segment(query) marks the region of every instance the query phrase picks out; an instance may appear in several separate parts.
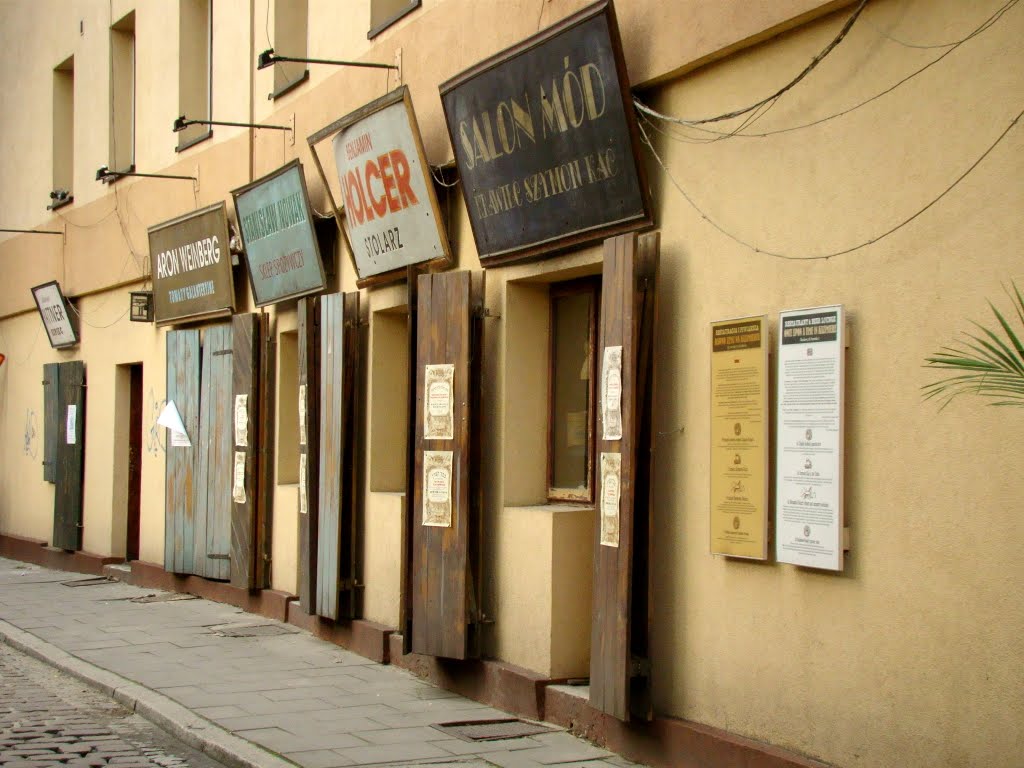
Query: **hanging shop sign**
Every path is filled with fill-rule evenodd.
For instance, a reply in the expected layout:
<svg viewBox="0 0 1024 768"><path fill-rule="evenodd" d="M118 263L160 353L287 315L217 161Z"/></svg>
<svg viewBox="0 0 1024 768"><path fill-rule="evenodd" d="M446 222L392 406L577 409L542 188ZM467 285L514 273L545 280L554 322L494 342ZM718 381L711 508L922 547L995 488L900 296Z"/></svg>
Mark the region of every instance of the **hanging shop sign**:
<svg viewBox="0 0 1024 768"><path fill-rule="evenodd" d="M780 312L776 466L776 557L779 562L837 571L843 570L843 499L845 366L844 361L845 334L843 306L832 306Z"/></svg>
<svg viewBox="0 0 1024 768"><path fill-rule="evenodd" d="M425 263L447 266L451 261L450 247L440 215L430 170L425 155L408 87L403 86L311 135L308 142L336 215L346 235L355 265L360 287L403 277L408 265ZM316 149L318 144L329 138L331 142L344 211L342 218Z"/></svg>
<svg viewBox="0 0 1024 768"><path fill-rule="evenodd" d="M710 550L714 554L763 560L767 558L769 416L768 411L768 345L766 316L756 316L711 323L711 361Z"/></svg>
<svg viewBox="0 0 1024 768"><path fill-rule="evenodd" d="M234 289L229 248L229 234L225 202L215 204L153 226L148 229L153 287L154 317L158 326L186 320L230 314L234 309Z"/></svg>
<svg viewBox="0 0 1024 768"><path fill-rule="evenodd" d="M638 133L613 5L608 0L595 4L444 83L440 88L447 124L460 176L462 190L482 265L492 266L547 253L651 225L652 220L649 193L638 153Z"/></svg>
<svg viewBox="0 0 1024 768"><path fill-rule="evenodd" d="M80 341L77 313L73 312L57 281L51 281L32 288L33 296L48 336L51 347L59 349L76 346Z"/></svg>
<svg viewBox="0 0 1024 768"><path fill-rule="evenodd" d="M301 162L294 160L277 170L232 192L245 252L250 281L256 305L260 307L322 291L325 285L324 271L314 229Z"/></svg>

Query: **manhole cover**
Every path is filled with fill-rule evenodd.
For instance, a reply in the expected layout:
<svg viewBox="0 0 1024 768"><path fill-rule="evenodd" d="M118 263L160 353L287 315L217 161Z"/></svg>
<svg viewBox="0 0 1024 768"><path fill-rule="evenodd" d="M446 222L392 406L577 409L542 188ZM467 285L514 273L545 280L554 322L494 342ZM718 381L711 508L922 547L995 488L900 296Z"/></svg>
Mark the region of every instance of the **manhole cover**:
<svg viewBox="0 0 1024 768"><path fill-rule="evenodd" d="M151 594L130 598L128 599L132 602L145 604L198 599L194 595L182 593L163 593L159 594Z"/></svg>
<svg viewBox="0 0 1024 768"><path fill-rule="evenodd" d="M473 742L499 740L519 738L552 731L553 728L517 719L499 719L491 720L452 722L432 725L432 727L442 732L468 742Z"/></svg>
<svg viewBox="0 0 1024 768"><path fill-rule="evenodd" d="M104 576L100 577L95 577L61 582L62 585L69 587L80 587L118 583Z"/></svg>
<svg viewBox="0 0 1024 768"><path fill-rule="evenodd" d="M290 634L298 632L298 630L281 624L245 624L223 625L210 627L212 632L223 637L263 637Z"/></svg>

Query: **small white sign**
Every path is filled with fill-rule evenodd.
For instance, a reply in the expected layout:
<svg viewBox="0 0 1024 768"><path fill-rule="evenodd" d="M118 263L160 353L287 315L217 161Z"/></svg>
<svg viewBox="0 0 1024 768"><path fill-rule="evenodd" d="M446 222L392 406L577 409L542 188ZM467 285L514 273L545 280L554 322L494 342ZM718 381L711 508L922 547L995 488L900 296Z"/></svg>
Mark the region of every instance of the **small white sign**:
<svg viewBox="0 0 1024 768"><path fill-rule="evenodd" d="M298 488L299 514L308 514L307 483L307 457L305 453L300 453L299 458L299 481Z"/></svg>
<svg viewBox="0 0 1024 768"><path fill-rule="evenodd" d="M601 484L600 491L600 514L601 518L600 541L601 546L619 547L620 517L621 476L621 453L600 453Z"/></svg>
<svg viewBox="0 0 1024 768"><path fill-rule="evenodd" d="M66 426L66 443L73 446L76 442L77 422L77 405L73 404L67 405Z"/></svg>
<svg viewBox="0 0 1024 768"><path fill-rule="evenodd" d="M246 501L245 480L246 454L244 451L235 451L234 456L233 489L232 496L235 503L244 504Z"/></svg>
<svg viewBox="0 0 1024 768"><path fill-rule="evenodd" d="M234 420L235 445L241 447L247 447L248 415L247 394L235 395Z"/></svg>
<svg viewBox="0 0 1024 768"><path fill-rule="evenodd" d="M299 385L298 398L298 415L299 437L299 445L304 447L307 443L306 408L306 384Z"/></svg>
<svg viewBox="0 0 1024 768"><path fill-rule="evenodd" d="M622 346L609 346L604 349L602 366L601 391L603 440L622 440L622 414L621 410L622 392Z"/></svg>
<svg viewBox="0 0 1024 768"><path fill-rule="evenodd" d="M157 424L167 428L171 431L171 438L170 445L176 447L191 447L191 442L188 436L179 412L173 401L168 401L157 419Z"/></svg>

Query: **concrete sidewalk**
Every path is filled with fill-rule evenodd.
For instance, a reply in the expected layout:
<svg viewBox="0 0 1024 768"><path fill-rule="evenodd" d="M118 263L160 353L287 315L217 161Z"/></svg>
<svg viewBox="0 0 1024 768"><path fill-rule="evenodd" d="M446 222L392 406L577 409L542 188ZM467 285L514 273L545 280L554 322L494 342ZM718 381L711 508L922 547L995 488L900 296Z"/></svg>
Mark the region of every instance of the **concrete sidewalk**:
<svg viewBox="0 0 1024 768"><path fill-rule="evenodd" d="M575 768L622 768L633 764L554 727L549 733L495 741L469 742L431 727L437 724L513 717L433 686L400 669L375 663L283 624L218 603L101 580L0 558L0 639L54 665L107 692L183 740L228 765L278 767L294 763L311 768L370 765L526 768L570 764ZM137 601L152 594L157 600Z"/></svg>

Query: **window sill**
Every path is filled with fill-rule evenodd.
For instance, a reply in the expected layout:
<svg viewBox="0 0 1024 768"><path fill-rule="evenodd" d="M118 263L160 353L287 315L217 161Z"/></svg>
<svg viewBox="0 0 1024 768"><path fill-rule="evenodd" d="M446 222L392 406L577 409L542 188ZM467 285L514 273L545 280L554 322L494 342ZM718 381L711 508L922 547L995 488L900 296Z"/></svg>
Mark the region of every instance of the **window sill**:
<svg viewBox="0 0 1024 768"><path fill-rule="evenodd" d="M61 201L57 201L53 202L47 206L47 210L51 211L55 211L71 204L74 202L74 197L70 195L67 198Z"/></svg>
<svg viewBox="0 0 1024 768"><path fill-rule="evenodd" d="M285 95L307 81L309 78L309 71L308 69L303 72L301 76L291 81L280 88L268 94L268 100L275 100Z"/></svg>
<svg viewBox="0 0 1024 768"><path fill-rule="evenodd" d="M212 137L213 134L212 127L204 133L195 138L178 145L175 149L176 154L188 149Z"/></svg>
<svg viewBox="0 0 1024 768"><path fill-rule="evenodd" d="M519 511L528 512L539 512L551 514L589 512L594 511L595 505L589 502L582 502L578 503L558 501L554 501L545 504L525 505L508 506L504 508L506 512L515 512Z"/></svg>

